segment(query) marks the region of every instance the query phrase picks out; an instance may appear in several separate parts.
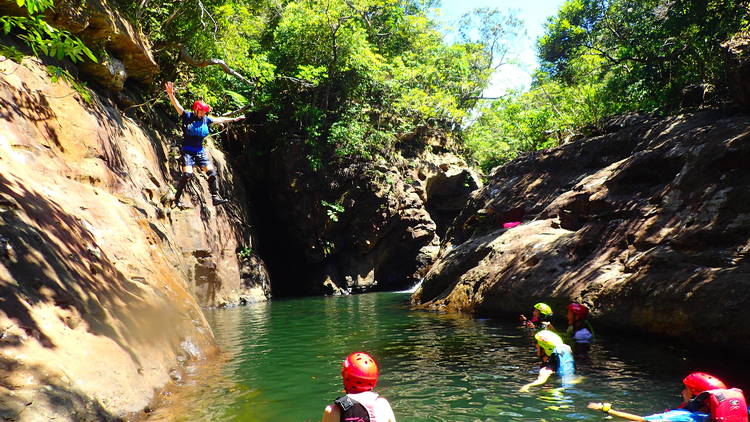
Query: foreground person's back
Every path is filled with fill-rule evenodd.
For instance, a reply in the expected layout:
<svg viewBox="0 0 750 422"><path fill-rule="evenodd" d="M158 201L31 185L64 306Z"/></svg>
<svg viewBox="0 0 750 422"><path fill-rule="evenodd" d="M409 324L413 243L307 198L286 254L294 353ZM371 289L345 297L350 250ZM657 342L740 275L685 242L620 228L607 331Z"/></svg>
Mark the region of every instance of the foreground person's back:
<svg viewBox="0 0 750 422"><path fill-rule="evenodd" d="M322 422L397 422L388 401L372 391L376 384L379 374L378 368L374 359L366 353L357 352L349 355L342 363L342 376L345 389L347 394L336 399L333 404L326 407L323 417Z"/></svg>

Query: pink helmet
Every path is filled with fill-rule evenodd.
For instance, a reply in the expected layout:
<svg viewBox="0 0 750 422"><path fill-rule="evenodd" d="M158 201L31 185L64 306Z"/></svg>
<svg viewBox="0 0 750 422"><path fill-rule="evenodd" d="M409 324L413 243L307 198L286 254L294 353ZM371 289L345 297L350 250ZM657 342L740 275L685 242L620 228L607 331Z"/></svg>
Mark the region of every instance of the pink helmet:
<svg viewBox="0 0 750 422"><path fill-rule="evenodd" d="M342 363L342 374L344 386L347 393L356 393L373 390L377 382L379 374L378 368L374 359L369 354L362 352L356 352L349 355Z"/></svg>
<svg viewBox="0 0 750 422"><path fill-rule="evenodd" d="M726 389L727 387L722 381L712 375L701 372L694 372L683 378L683 383L694 396L708 390L719 389Z"/></svg>
<svg viewBox="0 0 750 422"><path fill-rule="evenodd" d="M202 101L198 100L194 102L192 106L192 110L196 112L199 111L204 111L205 113L209 113L211 108L210 107L207 103L206 103Z"/></svg>
<svg viewBox="0 0 750 422"><path fill-rule="evenodd" d="M567 306L568 310L573 313L573 314L576 318L576 320L585 319L588 315L589 311L588 308L583 305L576 303L572 303Z"/></svg>

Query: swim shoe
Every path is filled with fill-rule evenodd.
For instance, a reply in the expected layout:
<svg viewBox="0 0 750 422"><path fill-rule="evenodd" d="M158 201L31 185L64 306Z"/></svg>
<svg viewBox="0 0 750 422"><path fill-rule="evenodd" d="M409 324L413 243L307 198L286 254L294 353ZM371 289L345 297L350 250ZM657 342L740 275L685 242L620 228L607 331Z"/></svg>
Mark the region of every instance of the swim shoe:
<svg viewBox="0 0 750 422"><path fill-rule="evenodd" d="M223 198L218 195L212 195L212 201L214 206L221 205L229 202L229 200Z"/></svg>

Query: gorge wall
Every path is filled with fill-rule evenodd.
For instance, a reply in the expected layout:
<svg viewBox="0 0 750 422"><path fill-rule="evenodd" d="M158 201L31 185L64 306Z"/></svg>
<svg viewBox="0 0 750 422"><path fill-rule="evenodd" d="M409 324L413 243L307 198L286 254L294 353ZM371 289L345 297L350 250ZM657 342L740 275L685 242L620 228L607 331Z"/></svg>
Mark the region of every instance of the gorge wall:
<svg viewBox="0 0 750 422"><path fill-rule="evenodd" d="M0 61L0 303L0 417L16 420L113 420L146 407L158 389L179 378L185 367L214 353L213 337L199 306L218 306L266 299L270 294L269 279L261 260L253 254L243 190L221 153L213 148L212 155L221 177L223 191L237 200L220 209L209 205L206 181L199 176L186 192L194 207L184 210L170 208L172 183L178 175L177 152L169 147L170 139L178 140L177 128L147 127L127 117L109 100L93 95L88 103L64 79L52 83L44 66L35 59L25 59L22 64L7 60ZM177 122L176 115L153 119Z"/></svg>
<svg viewBox="0 0 750 422"><path fill-rule="evenodd" d="M622 116L607 122L596 136L522 157L493 171L486 186L475 195L450 228L436 264L431 267L420 290L412 297L415 303L435 309L451 309L485 315L514 315L528 311L535 302L546 301L559 313L571 300L587 304L597 325L655 334L692 344L750 351L750 328L733 322L750 304L750 116L706 111L663 118L645 115ZM521 226L505 229L502 223L521 220Z"/></svg>
<svg viewBox="0 0 750 422"><path fill-rule="evenodd" d="M425 136L411 144L405 142L389 159L369 160L348 159L328 163L320 169L312 170L308 159L310 152L302 140L287 139L263 145L263 140L274 139L273 135L260 133L251 148L266 151L250 165L258 175L248 181L255 212L264 223L258 230L260 252L266 261L274 281L274 296L321 294L340 294L377 290L399 290L411 287L422 278L437 255L441 239L448 225L464 206L470 195L482 182L459 155L450 152L449 140L441 136ZM415 148L402 148L410 144Z"/></svg>

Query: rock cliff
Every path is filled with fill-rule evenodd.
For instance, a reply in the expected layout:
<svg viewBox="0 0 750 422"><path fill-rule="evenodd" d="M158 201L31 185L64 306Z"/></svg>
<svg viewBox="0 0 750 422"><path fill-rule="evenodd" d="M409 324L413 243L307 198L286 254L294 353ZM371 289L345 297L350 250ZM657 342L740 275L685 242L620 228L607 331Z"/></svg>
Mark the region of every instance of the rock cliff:
<svg viewBox="0 0 750 422"><path fill-rule="evenodd" d="M307 147L303 141L272 142L266 153L249 166L257 169L257 177L249 179L256 210L261 213L260 220L265 222L258 232L261 243L261 255L266 259L274 281L274 295L322 294L404 289L416 284L424 275L436 256L441 238L450 222L464 206L470 194L482 183L461 158L436 144L448 141L440 137L430 140L421 139L412 143L415 148L403 148L388 161L360 161L348 159L329 163L317 170L311 169ZM435 154L424 147L428 142L436 143ZM274 138L262 133L255 137L260 140ZM262 150L265 146L253 143L254 151Z"/></svg>
<svg viewBox="0 0 750 422"><path fill-rule="evenodd" d="M39 61L26 59L22 65L6 59L0 63L0 302L0 416L14 420L110 420L147 407L155 391L179 376L184 366L213 353L213 338L199 305L211 306L266 299L271 289L262 263L253 253L242 191L220 152L212 152L226 192L237 198L236 202L218 209L206 204L208 194L205 180L195 181L187 192L194 208L181 211L168 207L172 183L177 173L176 155L168 146L170 137L178 135L163 128L151 129L121 114L112 103L95 95L88 104L65 81L51 82Z"/></svg>
<svg viewBox="0 0 750 422"><path fill-rule="evenodd" d="M98 63L87 60L79 65L80 70L90 79L111 91L121 91L127 79L131 78L142 83L150 83L159 71L159 67L152 54L149 42L117 9L105 1L99 0L56 0L53 7L45 11L46 21L56 28L68 31L81 39L97 55ZM0 12L9 15L26 15L27 11L13 0L0 0Z"/></svg>
<svg viewBox="0 0 750 422"><path fill-rule="evenodd" d="M750 328L734 322L750 304L750 118L746 115L729 116L708 111L665 118L641 115L622 116L607 123L598 135L526 156L494 170L486 186L475 195L450 228L439 257L427 275L421 289L412 297L415 303L438 309L452 309L486 315L508 315L527 311L535 301L546 301L559 311L570 301L580 301L591 308L597 325L656 334L691 343L750 351ZM502 224L516 220L524 224L507 230Z"/></svg>

